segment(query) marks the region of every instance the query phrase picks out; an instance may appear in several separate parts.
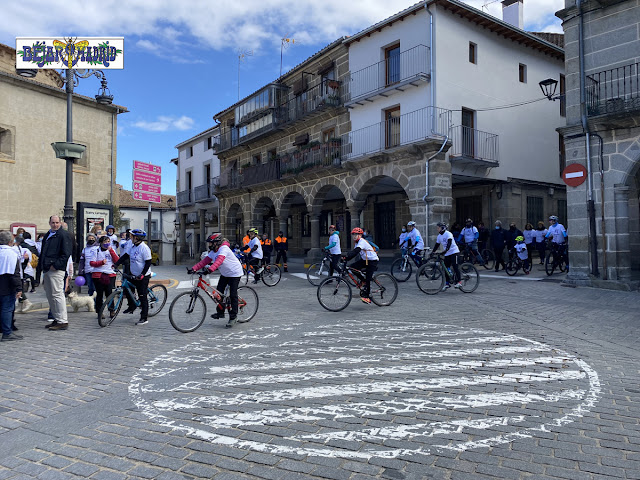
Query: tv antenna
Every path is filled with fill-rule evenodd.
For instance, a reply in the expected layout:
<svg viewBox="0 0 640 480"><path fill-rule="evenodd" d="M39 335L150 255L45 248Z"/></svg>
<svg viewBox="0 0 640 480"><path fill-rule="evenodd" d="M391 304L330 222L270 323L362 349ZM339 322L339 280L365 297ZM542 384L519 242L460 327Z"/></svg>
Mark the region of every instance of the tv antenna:
<svg viewBox="0 0 640 480"><path fill-rule="evenodd" d="M238 100L240 100L240 65L245 62L247 57L252 56L253 56L253 50L245 50L239 49L237 53L238 53Z"/></svg>
<svg viewBox="0 0 640 480"><path fill-rule="evenodd" d="M280 77L282 77L283 54L283 50L289 46L294 44L295 40L288 35L287 35L281 39L281 56L280 73Z"/></svg>

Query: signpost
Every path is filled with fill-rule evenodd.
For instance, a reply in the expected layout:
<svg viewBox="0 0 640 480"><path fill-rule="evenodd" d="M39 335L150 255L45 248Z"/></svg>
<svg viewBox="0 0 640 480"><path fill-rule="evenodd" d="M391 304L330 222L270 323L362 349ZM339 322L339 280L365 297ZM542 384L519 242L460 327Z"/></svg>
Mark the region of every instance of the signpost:
<svg viewBox="0 0 640 480"><path fill-rule="evenodd" d="M148 220L147 224L148 234L148 241L150 246L152 227L152 220L151 203L162 203L161 192L161 167L156 165L135 160L133 167L133 196L134 200L148 201ZM162 237L160 237L160 246L162 243ZM161 228L159 223L158 228Z"/></svg>
<svg viewBox="0 0 640 480"><path fill-rule="evenodd" d="M586 180L587 176L587 172L586 168L582 165L578 163L575 163L568 166L563 170L562 174L562 178L565 183L569 186L574 187L581 185Z"/></svg>

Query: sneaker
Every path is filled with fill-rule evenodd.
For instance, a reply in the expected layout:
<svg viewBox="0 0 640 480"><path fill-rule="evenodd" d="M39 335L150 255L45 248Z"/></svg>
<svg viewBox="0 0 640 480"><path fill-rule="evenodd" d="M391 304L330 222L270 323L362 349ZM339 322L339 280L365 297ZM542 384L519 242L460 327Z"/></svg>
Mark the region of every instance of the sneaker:
<svg viewBox="0 0 640 480"><path fill-rule="evenodd" d="M211 318L216 319L224 319L225 317L225 316L224 312L217 312L213 314L212 313Z"/></svg>
<svg viewBox="0 0 640 480"><path fill-rule="evenodd" d="M455 284L454 283L454 288L458 289L463 286L462 283L463 282L459 282Z"/></svg>
<svg viewBox="0 0 640 480"><path fill-rule="evenodd" d="M8 335L2 335L2 337L1 341L5 341L22 340L23 338L23 336L12 333Z"/></svg>
<svg viewBox="0 0 640 480"><path fill-rule="evenodd" d="M44 327L48 329L56 325L58 325L58 322L54 320L48 320L47 323L48 324Z"/></svg>
<svg viewBox="0 0 640 480"><path fill-rule="evenodd" d="M129 307L122 312L124 314L133 314L137 307Z"/></svg>
<svg viewBox="0 0 640 480"><path fill-rule="evenodd" d="M59 330L67 330L68 328L68 323L64 323L56 322L56 324L55 325L51 325L49 328L50 331Z"/></svg>
<svg viewBox="0 0 640 480"><path fill-rule="evenodd" d="M225 326L226 328L230 328L234 326L232 325L235 325L237 321L236 317L230 317L226 325Z"/></svg>
<svg viewBox="0 0 640 480"><path fill-rule="evenodd" d="M257 272L255 273L260 274L264 271L264 267L260 267L257 271Z"/></svg>
<svg viewBox="0 0 640 480"><path fill-rule="evenodd" d="M253 279L252 284L258 284L259 282L259 280L254 278L254 281Z"/></svg>
<svg viewBox="0 0 640 480"><path fill-rule="evenodd" d="M11 328L12 331L17 331L19 330L18 327L16 327L15 323L12 323Z"/></svg>
<svg viewBox="0 0 640 480"><path fill-rule="evenodd" d="M144 325L148 324L148 319L142 319L142 318L136 322L135 325Z"/></svg>
<svg viewBox="0 0 640 480"><path fill-rule="evenodd" d="M22 308L20 312L21 313L25 313L33 307L33 303L27 299L22 304Z"/></svg>
<svg viewBox="0 0 640 480"><path fill-rule="evenodd" d="M361 297L361 301L366 304L371 304L371 299L367 297Z"/></svg>
<svg viewBox="0 0 640 480"><path fill-rule="evenodd" d="M441 291L443 291L443 292L450 288L451 286L450 284L446 284L442 289Z"/></svg>
<svg viewBox="0 0 640 480"><path fill-rule="evenodd" d="M30 291L30 293L35 293L36 289L35 291L35 288L32 288Z"/></svg>

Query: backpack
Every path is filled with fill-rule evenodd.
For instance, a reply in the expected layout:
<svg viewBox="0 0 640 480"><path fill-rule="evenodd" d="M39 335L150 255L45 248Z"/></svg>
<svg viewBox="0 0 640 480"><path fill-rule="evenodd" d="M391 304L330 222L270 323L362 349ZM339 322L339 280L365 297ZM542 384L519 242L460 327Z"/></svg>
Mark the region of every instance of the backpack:
<svg viewBox="0 0 640 480"><path fill-rule="evenodd" d="M365 239L372 247L376 253L379 252L380 249L373 241Z"/></svg>
<svg viewBox="0 0 640 480"><path fill-rule="evenodd" d="M32 258L30 262L31 267L35 269L38 265L39 257L35 254L32 253Z"/></svg>

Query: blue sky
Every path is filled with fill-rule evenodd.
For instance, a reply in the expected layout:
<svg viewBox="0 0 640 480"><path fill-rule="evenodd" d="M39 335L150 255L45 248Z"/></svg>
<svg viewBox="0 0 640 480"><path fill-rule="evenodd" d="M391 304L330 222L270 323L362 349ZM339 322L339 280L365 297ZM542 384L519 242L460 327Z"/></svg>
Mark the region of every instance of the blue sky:
<svg viewBox="0 0 640 480"><path fill-rule="evenodd" d="M0 27L0 42L15 46L15 37L54 36L125 36L124 69L106 71L114 103L127 107L130 112L118 117L117 182L131 190L133 159L163 166L162 193L175 194L176 167L168 162L178 154L175 145L214 125L212 116L238 101L238 51L253 51L240 66L240 96L244 97L277 78L280 72L280 38L287 36L295 39L295 44L284 50L283 73L342 35L351 35L413 4L416 0L352 0L348 3L341 0L194 0L187 2L175 0L38 0L6 1L2 3L3 21ZM564 6L564 0L524 0L525 29L531 31L563 32L559 21L553 14ZM499 0L465 0L469 4L502 19ZM81 81L76 91L92 97L98 92L99 81L92 77Z"/></svg>

